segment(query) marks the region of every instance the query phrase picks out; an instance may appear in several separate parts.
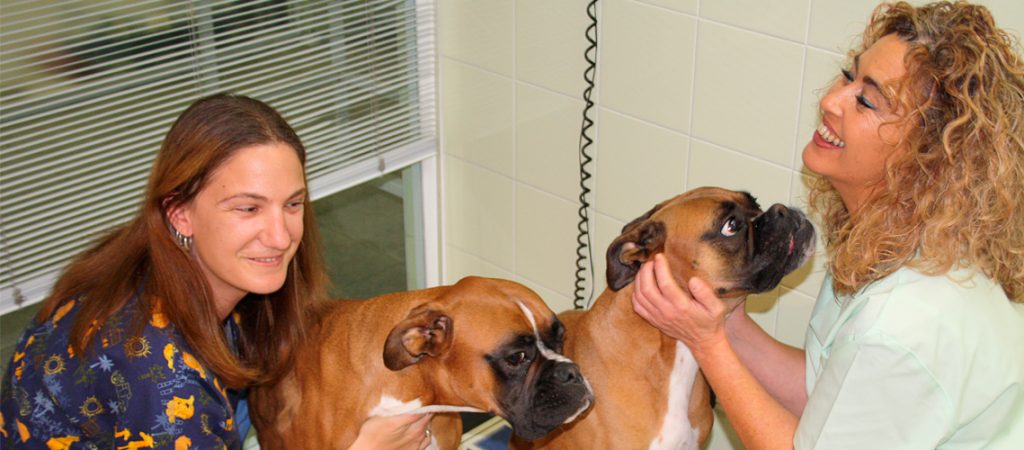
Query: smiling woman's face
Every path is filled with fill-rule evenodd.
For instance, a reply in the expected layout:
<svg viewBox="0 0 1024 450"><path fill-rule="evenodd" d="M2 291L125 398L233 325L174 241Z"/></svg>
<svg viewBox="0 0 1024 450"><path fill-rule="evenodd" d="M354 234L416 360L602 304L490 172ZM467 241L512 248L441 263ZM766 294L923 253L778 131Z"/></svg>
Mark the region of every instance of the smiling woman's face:
<svg viewBox="0 0 1024 450"><path fill-rule="evenodd" d="M882 124L898 119L892 85L907 73L903 61L909 46L896 35L887 35L875 43L855 59L855 65L834 83L820 102L821 123L803 152L803 162L808 169L827 178L839 193L849 212L858 209L873 187L883 180L886 160L898 149L897 145L908 130Z"/></svg>
<svg viewBox="0 0 1024 450"><path fill-rule="evenodd" d="M223 319L247 293L271 293L280 289L286 280L289 264L296 252L303 234L303 201L306 195L302 166L295 151L287 144L273 143L247 147L239 150L213 173L205 186L190 203L170 213L170 221L181 234L193 237L193 251L212 289L219 314Z"/></svg>

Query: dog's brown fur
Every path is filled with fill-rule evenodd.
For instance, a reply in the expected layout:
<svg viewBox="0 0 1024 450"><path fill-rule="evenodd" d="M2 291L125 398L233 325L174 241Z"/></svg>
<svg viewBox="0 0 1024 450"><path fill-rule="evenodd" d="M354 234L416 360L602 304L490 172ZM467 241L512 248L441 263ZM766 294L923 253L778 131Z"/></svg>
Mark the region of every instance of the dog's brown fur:
<svg viewBox="0 0 1024 450"><path fill-rule="evenodd" d="M317 318L315 327L309 330L309 345L298 350L294 369L277 384L254 389L250 395L252 419L263 449L308 448L346 448L355 440L360 426L385 394L402 401L418 399L424 404L468 406L500 415L502 410L496 399L498 387L484 355L514 335L534 332L516 301L528 306L542 330L550 328L555 320L554 314L535 293L520 284L504 280L467 277L455 285L386 295L363 301L334 301L324 303L311 312ZM456 413L434 415L431 426L440 449L456 449L461 438L461 421ZM408 333L409 327L426 327L427 333ZM450 322L438 324L438 314L448 317Z"/></svg>
<svg viewBox="0 0 1024 450"><path fill-rule="evenodd" d="M760 208L749 194L714 188L700 188L688 192L660 204L644 215L626 225L608 249L608 286L589 310L564 312L558 317L567 327L564 354L576 362L592 385L595 396L594 406L578 420L562 427L544 438L531 442L513 438L512 449L648 449L659 436L669 408L669 379L679 356L676 340L663 334L634 312L632 307L633 279L641 264L659 252L667 257L676 282L685 288L688 279L697 276L708 282L730 307L740 304L748 293L773 288L778 279L754 284L771 284L753 289L749 287L749 255L732 240L722 240L714 235L723 225L722 208L735 208L736 216L748 219L761 214ZM698 442L688 441L686 449L705 445L714 420L709 387L702 374L697 370L686 407L689 424L678 418L678 427L692 427ZM801 229L800 240L806 240L806 229ZM804 248L807 242L798 242Z"/></svg>

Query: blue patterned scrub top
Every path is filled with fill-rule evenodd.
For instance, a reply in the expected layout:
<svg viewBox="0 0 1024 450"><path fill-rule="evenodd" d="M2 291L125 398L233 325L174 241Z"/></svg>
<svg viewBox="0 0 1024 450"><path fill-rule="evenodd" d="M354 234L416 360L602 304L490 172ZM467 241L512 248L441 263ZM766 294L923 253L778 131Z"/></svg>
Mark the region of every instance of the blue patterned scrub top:
<svg viewBox="0 0 1024 450"><path fill-rule="evenodd" d="M77 449L81 448L128 449L164 448L169 449L240 449L242 442L233 417L237 398L198 360L179 332L159 313L152 315L139 336L131 334L134 319L140 313L136 300L132 300L98 329L86 355L76 355L69 344L70 333L79 302L72 301L59 308L43 323L30 325L20 339L3 380L0 402L0 440L5 448ZM238 335L235 320L228 320L229 334Z"/></svg>

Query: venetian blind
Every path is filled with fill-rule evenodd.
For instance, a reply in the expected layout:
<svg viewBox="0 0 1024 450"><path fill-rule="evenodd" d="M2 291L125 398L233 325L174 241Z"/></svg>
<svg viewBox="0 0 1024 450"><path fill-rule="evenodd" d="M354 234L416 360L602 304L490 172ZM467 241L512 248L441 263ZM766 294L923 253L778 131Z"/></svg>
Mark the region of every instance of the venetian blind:
<svg viewBox="0 0 1024 450"><path fill-rule="evenodd" d="M217 0L128 0L30 1L0 0L0 272L0 313L40 300L70 258L90 245L100 233L127 221L137 212L149 169L162 140L176 116L197 98L220 91L253 96L277 108L299 134L309 152L307 169L313 198L331 193L367 171L381 173L399 162L434 153L436 127L434 91L433 6L429 1L402 0L342 1L292 0L233 1Z"/></svg>

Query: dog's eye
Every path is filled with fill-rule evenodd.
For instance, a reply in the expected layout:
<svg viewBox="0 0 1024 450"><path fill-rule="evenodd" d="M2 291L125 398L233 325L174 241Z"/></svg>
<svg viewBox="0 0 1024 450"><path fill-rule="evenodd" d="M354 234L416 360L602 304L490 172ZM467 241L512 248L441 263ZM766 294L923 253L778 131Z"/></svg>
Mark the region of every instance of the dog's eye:
<svg viewBox="0 0 1024 450"><path fill-rule="evenodd" d="M734 236L737 232L739 228L739 222L735 219L730 218L726 221L721 230L721 235L728 237Z"/></svg>
<svg viewBox="0 0 1024 450"><path fill-rule="evenodd" d="M513 367L518 366L527 360L526 352L521 351L512 354L506 357L505 360L507 364Z"/></svg>

